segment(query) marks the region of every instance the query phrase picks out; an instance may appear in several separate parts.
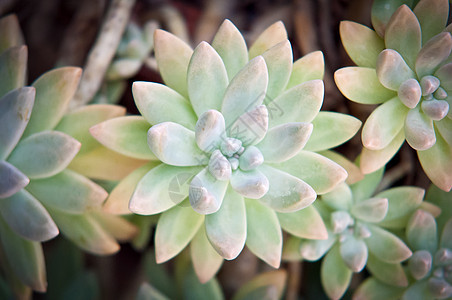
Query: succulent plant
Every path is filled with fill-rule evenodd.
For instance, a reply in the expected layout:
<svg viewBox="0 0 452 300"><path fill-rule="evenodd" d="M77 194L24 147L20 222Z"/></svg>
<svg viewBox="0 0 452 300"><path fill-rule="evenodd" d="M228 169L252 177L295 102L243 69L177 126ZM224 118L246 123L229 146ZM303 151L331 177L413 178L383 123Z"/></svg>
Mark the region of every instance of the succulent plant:
<svg viewBox="0 0 452 300"><path fill-rule="evenodd" d="M413 1L396 1L378 0L373 3L372 20L375 31L365 26L353 22L345 21L341 23L340 30L343 45L350 57L359 66L343 68L335 72L335 81L342 93L350 100L365 104L381 104L372 113L364 124L362 132L363 149L361 159L361 166L364 173L370 173L384 166L395 154L406 139L409 145L416 150L422 167L434 184L448 192L452 187L452 108L452 87L451 82L452 74L451 53L452 45L451 26L446 27L449 11L449 4L447 0L420 0L412 11L408 5L412 5Z"/></svg>
<svg viewBox="0 0 452 300"><path fill-rule="evenodd" d="M204 41L193 51L187 44L168 32L157 30L154 37L155 55L165 85L148 82L134 82L132 89L135 102L142 116L130 116L109 120L91 128L92 135L106 146L123 154L151 161L130 174L112 192L105 205L107 211L122 214L132 212L145 215L160 214L155 239L157 263L163 262L175 256L190 242L196 272L204 282L211 278L221 265L223 258L234 259L245 245L259 257L274 267L278 267L280 263L282 240L281 228L294 228L301 237L326 238L326 230L318 213L310 204L321 194L328 192L345 179L348 173L338 164L316 152L335 147L352 137L360 127L360 120L339 113L319 112L323 99L323 57L320 51L311 53L293 63L292 50L283 24L279 21L266 29L248 50L242 35L230 21L226 20L221 26L211 45ZM309 226L296 226L305 220L313 221Z"/></svg>
<svg viewBox="0 0 452 300"><path fill-rule="evenodd" d="M328 238L324 240L310 240L291 237L284 246L290 248L285 251L286 257L292 259L304 259L310 261L316 261L324 256L321 266L321 281L326 294L332 299L340 299L348 288L353 273L362 271L365 266L371 273L380 278L395 282L405 279L402 267L400 263L410 257L412 253L402 240L389 230L403 230L412 213L421 205L425 190L415 187L396 187L374 194L383 174L383 168L373 173L366 175L364 179L350 186L344 183L340 184L332 191L323 195L314 204L318 209L324 219L328 232Z"/></svg>

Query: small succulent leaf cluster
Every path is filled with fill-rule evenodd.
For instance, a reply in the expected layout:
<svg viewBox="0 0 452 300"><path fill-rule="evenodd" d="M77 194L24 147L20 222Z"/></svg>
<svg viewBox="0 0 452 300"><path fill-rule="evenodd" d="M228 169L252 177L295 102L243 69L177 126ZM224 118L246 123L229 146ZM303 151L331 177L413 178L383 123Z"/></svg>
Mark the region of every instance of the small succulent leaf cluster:
<svg viewBox="0 0 452 300"><path fill-rule="evenodd" d="M74 67L57 68L42 75L30 86L26 86L27 48L23 42L17 18L11 15L0 20L0 38L2 47L0 57L0 127L3 129L0 134L0 244L7 263L3 266L13 281L18 278L21 283L38 291L46 291L46 276L44 259L41 243L55 237L60 232L80 247L90 252L103 254L114 253L120 248L114 237L121 235L125 237L135 233L135 228L124 220L120 220L101 212L101 205L107 196L106 191L85 177L69 169L68 166L80 150L81 143L73 137L57 129L60 122L77 87L82 70ZM26 293L26 289L20 289L19 293ZM118 231L121 226L125 228Z"/></svg>
<svg viewBox="0 0 452 300"><path fill-rule="evenodd" d="M207 254L201 258L193 254L196 272L203 282L214 276L224 259L234 259L245 245L259 257L274 267L280 264L282 241L281 227L295 228L291 221L304 222L297 217L303 215L318 223L318 228L304 229L299 232L302 237L326 238L326 231L319 214L311 204L319 194L327 193L347 177L347 173L341 165L315 152L325 151L350 139L359 129L361 122L355 118L337 113L319 112L323 99L323 57L320 51L311 53L293 63L292 51L283 23L277 22L264 31L248 50L242 35L230 21L226 20L219 29L211 45L203 41L193 50L185 42L164 30L156 30L154 37L155 55L165 85L151 82L134 82L132 89L135 102L142 116L131 116L112 119L90 128L93 136L106 146L125 155L151 161L126 177L112 192L105 205L108 211L120 214L132 212L145 215L161 214L155 236L157 262L161 263L174 257L191 242L192 252ZM129 206L124 199L130 199Z"/></svg>
<svg viewBox="0 0 452 300"><path fill-rule="evenodd" d="M365 104L381 104L371 114L363 126L362 139L364 147L361 158L361 167L364 173L370 173L382 167L394 156L405 140L416 150L423 169L432 181L443 190L448 191L452 188L452 148L451 144L452 120L452 111L448 108L452 103L451 89L452 67L451 62L452 38L449 25L446 29L449 7L448 0L422 0L412 9L403 1L374 1L372 13L372 20L375 30L353 22L345 21L341 23L340 32L344 47L351 58L358 66L343 68L335 72L335 81L341 92L352 101Z"/></svg>

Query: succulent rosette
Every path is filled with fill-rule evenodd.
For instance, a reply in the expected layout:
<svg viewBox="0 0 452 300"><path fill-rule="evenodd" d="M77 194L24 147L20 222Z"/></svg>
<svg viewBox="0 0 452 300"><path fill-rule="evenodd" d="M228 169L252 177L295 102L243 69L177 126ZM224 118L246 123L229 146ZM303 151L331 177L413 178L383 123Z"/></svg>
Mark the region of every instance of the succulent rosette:
<svg viewBox="0 0 452 300"><path fill-rule="evenodd" d="M0 230L1 266L11 285L16 288L16 296L29 293L28 286L37 291L45 291L47 286L44 258L41 242L49 240L61 232L80 247L95 254L109 254L117 251L119 246L115 238L125 238L135 234L136 228L125 221L114 216L108 216L99 209L108 194L105 190L84 176L67 168L81 148L80 142L57 128L77 87L82 69L71 67L60 68L45 73L30 86L24 86L26 80L27 48L24 44L16 16L11 15L0 20L0 126L1 130L0 135Z"/></svg>
<svg viewBox="0 0 452 300"><path fill-rule="evenodd" d="M293 63L292 51L283 23L277 22L262 33L248 51L244 38L232 23L226 20L219 29L211 45L204 41L193 50L181 40L168 32L157 30L154 37L155 55L165 85L151 82L135 82L132 89L136 105L143 116L131 116L113 119L92 127L91 132L102 144L123 154L150 160L148 164L130 174L112 192L105 206L106 210L117 213L128 213L128 207L134 213L146 215L160 214L155 237L157 263L163 262L175 256L191 241L191 250L196 272L202 281L206 281L214 275L224 259L234 259L242 250L245 245L259 257L274 267L280 266L282 242L281 228L293 228L305 218L319 225L306 231L298 230L300 236L315 238L326 238L326 230L316 209L310 205L318 195L328 192L348 176L343 167L315 151L322 151L341 144L353 136L360 127L360 121L353 117L331 112L319 112L323 99L323 57L320 51L311 53Z"/></svg>
<svg viewBox="0 0 452 300"><path fill-rule="evenodd" d="M361 159L361 167L364 173L370 173L382 167L391 159L406 140L410 146L416 150L422 167L433 183L447 192L452 188L452 108L452 86L451 82L452 74L451 53L452 45L451 26L446 27L449 14L449 2L445 0L420 0L412 11L409 6L412 1L395 2L383 0L374 2L372 13L372 21L375 31L363 25L347 21L341 23L340 32L344 47L351 58L358 66L339 69L335 74L335 81L342 93L352 101L365 104L381 104L371 114L363 126L362 139L364 147Z"/></svg>

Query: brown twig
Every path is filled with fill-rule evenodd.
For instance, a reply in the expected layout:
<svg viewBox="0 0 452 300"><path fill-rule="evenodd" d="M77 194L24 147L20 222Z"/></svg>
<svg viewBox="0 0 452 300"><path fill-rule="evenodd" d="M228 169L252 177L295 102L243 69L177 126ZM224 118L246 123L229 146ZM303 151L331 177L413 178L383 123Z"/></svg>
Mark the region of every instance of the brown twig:
<svg viewBox="0 0 452 300"><path fill-rule="evenodd" d="M296 300L300 297L298 297L299 293L302 274L302 271L301 262L289 262L288 265L288 279L285 299L288 300Z"/></svg>

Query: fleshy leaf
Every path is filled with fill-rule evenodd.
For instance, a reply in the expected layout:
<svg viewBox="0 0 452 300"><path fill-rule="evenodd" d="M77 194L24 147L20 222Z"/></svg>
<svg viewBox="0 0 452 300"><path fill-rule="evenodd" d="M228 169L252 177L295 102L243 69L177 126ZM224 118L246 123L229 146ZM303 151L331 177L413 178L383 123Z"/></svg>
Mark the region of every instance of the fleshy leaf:
<svg viewBox="0 0 452 300"><path fill-rule="evenodd" d="M266 176L257 169L253 169L255 170L245 171L237 170L232 174L230 182L234 190L243 196L248 198L255 199L259 199L268 192L269 188L269 182Z"/></svg>
<svg viewBox="0 0 452 300"><path fill-rule="evenodd" d="M369 198L373 195L379 184L383 176L384 168L381 168L376 171L365 175L364 179L350 186L353 195L353 199L355 203L363 201Z"/></svg>
<svg viewBox="0 0 452 300"><path fill-rule="evenodd" d="M405 260L410 257L412 253L409 248L405 245L403 241L393 234L377 226L372 225L368 224L367 227L371 233L371 236L365 240L366 243L370 252L378 258L379 260L390 263L397 263Z"/></svg>
<svg viewBox="0 0 452 300"><path fill-rule="evenodd" d="M148 132L148 139L147 139L149 147L154 154L163 162L170 165L179 166L192 166L207 164L207 155L197 147L195 136L196 133L176 123L168 122L164 122L151 127ZM183 149L183 151L178 151L175 149Z"/></svg>
<svg viewBox="0 0 452 300"><path fill-rule="evenodd" d="M445 61L449 56L451 52L452 48L452 38L451 34L447 32L444 32L437 35L426 43L420 51L417 57L416 62L416 72L419 78L429 75L433 74L441 63Z"/></svg>
<svg viewBox="0 0 452 300"><path fill-rule="evenodd" d="M257 56L262 54L269 49L275 45L287 39L287 33L283 23L279 20L270 26L262 33L259 36L249 49L249 58L252 59Z"/></svg>
<svg viewBox="0 0 452 300"><path fill-rule="evenodd" d="M318 211L314 206L311 205L305 208L294 212L288 213L277 213L280 224L283 229L293 235L298 237L307 239L324 240L328 238L328 233L324 223Z"/></svg>
<svg viewBox="0 0 452 300"><path fill-rule="evenodd" d="M341 257L338 245L334 245L330 250L323 260L321 266L321 282L324 289L327 295L332 299L340 299L347 289L350 283L352 275L352 271L347 267Z"/></svg>
<svg viewBox="0 0 452 300"><path fill-rule="evenodd" d="M12 196L5 199L0 199L0 210L1 214L12 230L24 238L39 242L48 240L58 235L59 231L49 214L39 201L26 191L22 190Z"/></svg>
<svg viewBox="0 0 452 300"><path fill-rule="evenodd" d="M79 150L81 146L79 142L67 134L56 131L45 131L31 135L19 142L8 158L8 161L15 166L31 179L50 177L60 172L65 169L75 156Z"/></svg>
<svg viewBox="0 0 452 300"><path fill-rule="evenodd" d="M255 255L263 260L274 268L279 268L281 260L282 246L282 234L279 222L275 212L257 201L252 199L245 199L246 210L247 232L246 245Z"/></svg>
<svg viewBox="0 0 452 300"><path fill-rule="evenodd" d="M328 150L324 151L321 151L317 152L317 153L330 159L337 163L341 166L347 171L348 175L346 182L348 185L353 184L363 179L364 175L359 166L358 166L354 163L344 156L336 152Z"/></svg>
<svg viewBox="0 0 452 300"><path fill-rule="evenodd" d="M417 54L421 48L422 41L420 24L416 16L407 5L402 5L396 10L387 24L384 36L386 48L394 49L401 54L410 67L414 67Z"/></svg>
<svg viewBox="0 0 452 300"><path fill-rule="evenodd" d="M304 147L312 133L313 127L312 123L295 122L287 123L271 128L263 140L257 146L264 156L266 162L271 162L275 163L282 162L289 160L296 155Z"/></svg>
<svg viewBox="0 0 452 300"><path fill-rule="evenodd" d="M304 150L315 151L315 152L329 149L341 145L353 137L358 131L361 125L361 121L354 117L345 114L321 111L312 122L313 126L313 131L309 139L304 148Z"/></svg>
<svg viewBox="0 0 452 300"><path fill-rule="evenodd" d="M440 0L419 1L419 2L414 9L414 12L418 19L421 27L422 35L422 44L424 44L428 41L439 32L443 31L447 23L448 17L449 6L447 2L448 1Z"/></svg>
<svg viewBox="0 0 452 300"><path fill-rule="evenodd" d="M202 150L206 152L212 152L214 149L218 149L220 145L223 138L225 138L225 121L221 113L215 110L209 110L202 114L196 124L195 129L195 136L198 147Z"/></svg>
<svg viewBox="0 0 452 300"><path fill-rule="evenodd" d="M449 91L452 91L452 63L449 63L444 65L437 70L434 75L439 79L441 83L441 87L442 87Z"/></svg>
<svg viewBox="0 0 452 300"><path fill-rule="evenodd" d="M452 238L451 240L452 232L452 222L450 218L449 221L446 222L443 228L443 231L441 235L440 246L444 248L452 248Z"/></svg>
<svg viewBox="0 0 452 300"><path fill-rule="evenodd" d="M356 65L363 67L375 68L377 59L380 52L384 50L385 47L384 42L376 33L376 32L366 26L350 21L342 21L340 24L340 34L343 45L347 53Z"/></svg>
<svg viewBox="0 0 452 300"><path fill-rule="evenodd" d="M154 33L154 40L155 54L161 75L166 85L176 91L183 96L188 99L187 82L187 71L190 59L194 51L183 41L174 35L166 31L157 29Z"/></svg>
<svg viewBox="0 0 452 300"><path fill-rule="evenodd" d="M24 133L24 138L34 133L46 130L52 130L59 122L68 108L69 102L72 98L78 86L82 71L82 69L75 67L61 67L63 68L54 69L45 73L36 80L33 85L36 89L36 95L32 113L29 123Z"/></svg>
<svg viewBox="0 0 452 300"><path fill-rule="evenodd" d="M191 180L189 190L189 198L191 206L194 210L200 214L209 214L217 212L219 210L226 192L229 182L227 181L218 180L209 172L208 168L205 168L201 171Z"/></svg>
<svg viewBox="0 0 452 300"><path fill-rule="evenodd" d="M327 205L334 210L343 211L349 211L353 203L353 199L352 192L349 186L345 182L337 185L331 192L324 194L321 198L323 203Z"/></svg>
<svg viewBox="0 0 452 300"><path fill-rule="evenodd" d="M413 2L413 0L393 0L389 1L385 0L375 0L373 3L371 13L371 18L372 24L379 36L383 37L384 35L386 26L394 12L403 4L411 5Z"/></svg>
<svg viewBox="0 0 452 300"><path fill-rule="evenodd" d="M168 121L177 123L189 129L193 130L197 119L195 114L189 102L185 98L175 91L168 87L162 84L151 82L133 82L132 89L134 100L141 114L150 124L154 125L159 123Z"/></svg>
<svg viewBox="0 0 452 300"><path fill-rule="evenodd" d="M373 111L364 124L362 132L362 137L363 145L370 150L381 150L388 146L393 141L404 126L405 117L409 110L399 99L397 96L389 101L378 107Z"/></svg>
<svg viewBox="0 0 452 300"><path fill-rule="evenodd" d="M377 104L382 103L394 97L396 93L384 87L380 82L377 76L376 69L360 67L346 67L336 71L334 74L334 79L337 86L343 95L354 102L365 104Z"/></svg>
<svg viewBox="0 0 452 300"><path fill-rule="evenodd" d="M269 179L269 191L261 198L259 200L278 212L287 213L294 212L305 208L314 202L317 196L312 187L303 181L289 174L269 166L263 165L258 169Z"/></svg>
<svg viewBox="0 0 452 300"><path fill-rule="evenodd" d="M206 233L210 243L219 254L226 259L230 260L236 258L242 250L245 244L247 227L246 222L246 216L245 205L243 197L238 194L230 187L229 187L226 192L225 198L221 207L216 213L212 214L206 215L205 222Z"/></svg>
<svg viewBox="0 0 452 300"><path fill-rule="evenodd" d="M379 281L374 278L368 278L360 285L353 295L354 299L361 300L380 300L378 299L395 300L400 299L403 293L404 288L396 287L389 285L387 285Z"/></svg>
<svg viewBox="0 0 452 300"><path fill-rule="evenodd" d="M301 238L298 238L294 236L290 235L290 236L284 238L283 245L282 260L288 262L298 262L302 260L304 258L301 256L300 249L301 245L303 241Z"/></svg>
<svg viewBox="0 0 452 300"><path fill-rule="evenodd" d="M92 216L101 227L117 240L121 242L124 242L132 240L138 234L139 228L133 224L122 217L106 213L102 211L91 211L88 215Z"/></svg>
<svg viewBox="0 0 452 300"><path fill-rule="evenodd" d="M28 51L26 46L22 46L18 47L14 47L7 50L0 54L0 97L4 96L5 94L14 89L20 88L25 85L27 68L27 55Z"/></svg>
<svg viewBox="0 0 452 300"><path fill-rule="evenodd" d="M287 279L287 274L285 270L276 270L259 274L255 277L241 286L238 292L234 295L233 300L260 299L267 299L268 296L270 300L271 299L281 299L286 285ZM263 296L262 294L253 294L260 291L266 291Z"/></svg>
<svg viewBox="0 0 452 300"><path fill-rule="evenodd" d="M408 286L408 280L405 272L403 266L399 263L391 263L385 262L377 258L369 252L369 254L366 267L371 274L381 281L387 284L392 285L403 287Z"/></svg>
<svg viewBox="0 0 452 300"><path fill-rule="evenodd" d="M365 266L367 261L368 255L368 251L367 247L365 243L362 239L358 239L351 235L347 236L346 240L340 243L340 253L343 260L347 267L354 272L360 272Z"/></svg>
<svg viewBox="0 0 452 300"><path fill-rule="evenodd" d="M178 204L188 197L189 191L189 184L194 176L200 171L200 167L194 167L182 168L162 164L151 169L138 183L130 201L129 209L134 213L145 215L157 214L166 210Z"/></svg>
<svg viewBox="0 0 452 300"><path fill-rule="evenodd" d="M412 70L407 64L402 57L398 52L392 49L384 49L380 54L378 58L376 71L379 80L382 85L390 90L397 91L402 83L409 79L416 78L415 74Z"/></svg>
<svg viewBox="0 0 452 300"><path fill-rule="evenodd" d="M220 268L223 262L223 257L217 253L210 243L207 237L205 227L201 226L199 230L192 240L190 245L190 249L191 257L193 263L194 269L201 283L205 283L214 277Z"/></svg>
<svg viewBox="0 0 452 300"><path fill-rule="evenodd" d="M275 99L284 89L288 81L291 74L293 58L292 53L292 48L289 41L286 40L277 44L262 54L262 57L265 59L268 70L268 85L266 97L269 99Z"/></svg>
<svg viewBox="0 0 452 300"><path fill-rule="evenodd" d="M24 39L20 28L19 21L17 15L13 14L8 14L10 15L5 16L0 19L0 53L12 47L24 45Z"/></svg>
<svg viewBox="0 0 452 300"><path fill-rule="evenodd" d="M239 117L244 113L252 109L256 106L261 105L265 97L268 81L268 76L267 67L264 59L260 56L250 61L245 67L243 67L240 71L231 81L225 92L222 105L221 110L226 122L226 126L231 125Z"/></svg>
<svg viewBox="0 0 452 300"><path fill-rule="evenodd" d="M322 51L316 51L303 56L293 63L292 72L287 85L285 89L289 89L295 86L308 81L315 80L322 80L324 75L324 59Z"/></svg>
<svg viewBox="0 0 452 300"><path fill-rule="evenodd" d="M5 161L0 161L0 200L11 196L18 192L26 186L27 186L30 181L28 177L19 170L13 165Z"/></svg>
<svg viewBox="0 0 452 300"><path fill-rule="evenodd" d="M105 121L90 128L90 133L101 143L108 148L130 157L141 159L156 160L155 156L150 149L146 141L147 132L151 126L142 116L127 116L125 117L119 117Z"/></svg>
<svg viewBox="0 0 452 300"><path fill-rule="evenodd" d="M307 239L303 241L299 250L301 255L303 259L310 261L317 261L327 253L336 242L336 238L330 231L328 234L328 238L323 240L311 240Z"/></svg>
<svg viewBox="0 0 452 300"><path fill-rule="evenodd" d="M388 211L388 198L381 198L375 197L360 202L356 204L351 208L351 212L355 217L364 221L374 223L382 221L385 217Z"/></svg>
<svg viewBox="0 0 452 300"><path fill-rule="evenodd" d="M220 110L221 108L224 94L229 82L227 72L220 55L207 42L201 42L195 49L190 61L188 68L187 82L188 88L189 98L194 110L198 116L211 109Z"/></svg>
<svg viewBox="0 0 452 300"><path fill-rule="evenodd" d="M29 121L34 102L35 93L35 89L31 87L24 87L19 89L11 91L0 99L0 128L3 128L0 132L0 140L2 141L0 144L0 159L6 159L6 158L14 148L20 139Z"/></svg>
<svg viewBox="0 0 452 300"><path fill-rule="evenodd" d="M413 148L417 150L426 150L430 148L434 145L436 141L436 137L435 132L433 125L433 121L425 114L421 112L419 106L409 111L405 120L405 133L406 139L409 145Z"/></svg>
<svg viewBox="0 0 452 300"><path fill-rule="evenodd" d="M413 251L422 250L427 250L431 253L435 253L437 249L438 244L437 235L437 228L436 223L434 217L430 214L422 210L417 210L412 216L408 222L406 230L407 239Z"/></svg>
<svg viewBox="0 0 452 300"><path fill-rule="evenodd" d="M228 128L229 136L236 138L242 141L243 146L254 145L258 143L264 138L266 134L268 129L269 115L269 111L265 105L260 105L251 109L243 114Z"/></svg>
<svg viewBox="0 0 452 300"><path fill-rule="evenodd" d="M87 178L79 174L69 170L65 170L58 174L48 178L38 179L32 180L26 189L35 197L40 200L43 204L56 210L68 213L82 213L88 210L100 207L103 202L106 198L108 194L104 189Z"/></svg>
<svg viewBox="0 0 452 300"><path fill-rule="evenodd" d="M227 71L228 78L231 79L245 66L248 61L248 52L246 44L244 39L242 35L232 22L226 19L222 24L218 30L214 38L211 46L215 49L222 59L225 67Z"/></svg>
<svg viewBox="0 0 452 300"><path fill-rule="evenodd" d="M197 213L190 207L175 206L161 215L158 222L155 235L156 260L159 264L172 258L185 248L195 235L204 221L204 216Z"/></svg>
<svg viewBox="0 0 452 300"><path fill-rule="evenodd" d="M446 118L444 118L444 119L438 122L435 122L435 126L437 130L445 141L446 141L447 144L452 146L452 119Z"/></svg>

